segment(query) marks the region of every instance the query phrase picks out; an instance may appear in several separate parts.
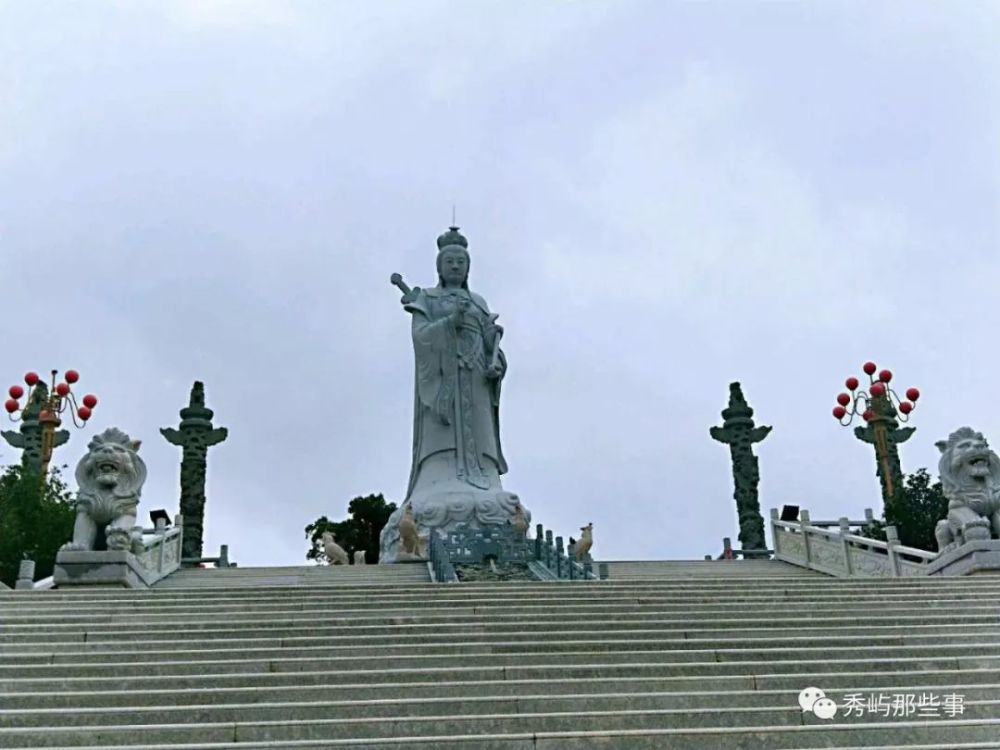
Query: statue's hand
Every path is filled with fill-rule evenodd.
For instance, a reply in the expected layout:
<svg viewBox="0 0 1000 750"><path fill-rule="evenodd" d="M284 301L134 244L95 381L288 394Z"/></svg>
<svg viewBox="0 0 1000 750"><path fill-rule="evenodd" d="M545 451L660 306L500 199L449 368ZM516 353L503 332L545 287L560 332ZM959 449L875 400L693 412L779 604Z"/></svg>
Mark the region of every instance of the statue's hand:
<svg viewBox="0 0 1000 750"><path fill-rule="evenodd" d="M491 365L486 372L486 377L490 379L499 379L502 374L502 368L497 365Z"/></svg>

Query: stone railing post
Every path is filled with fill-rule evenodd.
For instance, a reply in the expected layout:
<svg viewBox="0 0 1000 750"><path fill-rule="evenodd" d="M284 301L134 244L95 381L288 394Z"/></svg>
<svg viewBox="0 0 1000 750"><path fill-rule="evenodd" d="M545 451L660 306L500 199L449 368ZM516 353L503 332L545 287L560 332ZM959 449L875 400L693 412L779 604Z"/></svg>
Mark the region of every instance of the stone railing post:
<svg viewBox="0 0 1000 750"><path fill-rule="evenodd" d="M165 534L167 527L167 519L159 516L156 520L154 530L157 535L161 535Z"/></svg>
<svg viewBox="0 0 1000 750"><path fill-rule="evenodd" d="M776 522L780 520L780 514L777 508L770 508L771 533L775 559L777 557L780 551L779 544L780 531Z"/></svg>
<svg viewBox="0 0 1000 750"><path fill-rule="evenodd" d="M714 560L714 557L711 555L705 555L704 558L706 561L710 561Z"/></svg>
<svg viewBox="0 0 1000 750"><path fill-rule="evenodd" d="M534 540L534 552L535 560L540 562L542 559L542 549L544 534L544 529L542 524L536 524L536 536Z"/></svg>
<svg viewBox="0 0 1000 750"><path fill-rule="evenodd" d="M34 589L35 562L29 559L25 559L20 561L18 576L15 585L15 590L25 590Z"/></svg>
<svg viewBox="0 0 1000 750"><path fill-rule="evenodd" d="M801 509L799 515L799 525L803 540L803 544L805 555L805 565L808 567L811 563L811 553L808 533L806 528L810 522L809 510Z"/></svg>
<svg viewBox="0 0 1000 750"><path fill-rule="evenodd" d="M899 557L895 549L900 543L897 527L893 525L887 525L885 529L887 541L887 551L889 559L890 569L893 577L900 577Z"/></svg>
<svg viewBox="0 0 1000 750"><path fill-rule="evenodd" d="M564 572L563 568L564 544L562 535L555 538L556 544L556 572L558 578L562 578Z"/></svg>
<svg viewBox="0 0 1000 750"><path fill-rule="evenodd" d="M571 542L568 546L567 550L568 568L568 573L571 580L575 578L575 542Z"/></svg>
<svg viewBox="0 0 1000 750"><path fill-rule="evenodd" d="M874 522L874 514L872 508L864 508L864 516L866 525L870 524Z"/></svg>
<svg viewBox="0 0 1000 750"><path fill-rule="evenodd" d="M598 565L598 576L599 580L609 580L609 571L608 566L606 562L599 562Z"/></svg>
<svg viewBox="0 0 1000 750"><path fill-rule="evenodd" d="M228 568L229 566L228 545L224 544L220 546L220 551L219 560L217 564L217 568Z"/></svg>
<svg viewBox="0 0 1000 750"><path fill-rule="evenodd" d="M553 534L551 530L546 530L545 535L545 552L546 558L545 562L547 567L551 569L554 568L553 562L554 547Z"/></svg>
<svg viewBox="0 0 1000 750"><path fill-rule="evenodd" d="M846 537L850 534L850 523L848 517L845 516L838 519L839 525L839 531L846 569L847 575L849 576L853 575L852 548Z"/></svg>

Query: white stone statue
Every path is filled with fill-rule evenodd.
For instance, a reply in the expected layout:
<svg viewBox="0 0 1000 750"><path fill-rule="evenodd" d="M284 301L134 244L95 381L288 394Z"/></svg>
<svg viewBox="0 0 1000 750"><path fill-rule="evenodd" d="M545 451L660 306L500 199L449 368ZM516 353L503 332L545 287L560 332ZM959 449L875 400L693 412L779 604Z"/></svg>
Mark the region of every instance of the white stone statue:
<svg viewBox="0 0 1000 750"><path fill-rule="evenodd" d="M983 435L968 427L963 427L951 434L946 441L939 441L936 445L942 453L939 463L939 473L943 491L949 502L947 518L937 523L935 534L940 551L950 550L970 541L1000 537L1000 457L990 449Z"/></svg>
<svg viewBox="0 0 1000 750"><path fill-rule="evenodd" d="M512 524L520 537L526 536L529 526L529 522L525 514L524 509L521 505L519 500L515 496L514 505L514 515L512 520Z"/></svg>
<svg viewBox="0 0 1000 750"><path fill-rule="evenodd" d="M503 330L484 298L468 289L470 257L466 238L454 227L438 238L437 286L427 289L408 289L397 274L391 280L404 291L403 308L413 316L411 329L415 360L414 425L410 480L404 506L411 505L418 527L443 533L461 523L475 526L513 521L517 496L504 490L499 477L508 471L500 443L499 412L501 385L507 371L507 360L499 345ZM395 562L400 549L399 522L404 511L401 506L386 523L380 539L380 562Z"/></svg>
<svg viewBox="0 0 1000 750"><path fill-rule="evenodd" d="M354 562L355 565L366 565L366 558L364 550L355 550L353 554Z"/></svg>
<svg viewBox="0 0 1000 750"><path fill-rule="evenodd" d="M584 562L593 545L593 525L591 521L587 526L581 528L581 538L576 544L574 548L575 559L579 562Z"/></svg>
<svg viewBox="0 0 1000 750"><path fill-rule="evenodd" d="M109 428L92 439L88 445L88 452L78 463L75 474L79 489L76 500L77 513L72 541L62 546L62 550L127 550L132 548L135 536L141 537L141 529L136 529L137 508L142 488L147 476L147 467L137 453L142 441L134 440L118 428Z"/></svg>
<svg viewBox="0 0 1000 750"><path fill-rule="evenodd" d="M322 535L324 550L330 565L348 565L349 561L348 554L340 545L336 543L334 534L329 531L325 531Z"/></svg>

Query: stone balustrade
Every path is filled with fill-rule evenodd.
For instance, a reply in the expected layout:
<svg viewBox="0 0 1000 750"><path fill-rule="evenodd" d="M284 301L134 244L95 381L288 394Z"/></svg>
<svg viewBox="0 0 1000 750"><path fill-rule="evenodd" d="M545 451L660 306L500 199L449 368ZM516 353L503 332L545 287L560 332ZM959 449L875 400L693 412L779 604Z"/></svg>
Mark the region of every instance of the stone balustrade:
<svg viewBox="0 0 1000 750"><path fill-rule="evenodd" d="M866 513L866 521L850 521L846 516L834 522L828 521L811 522L808 511L802 510L797 521L780 521L778 509L772 509L770 521L775 559L808 568L837 577L909 577L929 575L929 563L938 557L938 553L900 545L896 527L886 526L887 542L852 534L852 526L864 526L873 520L870 511Z"/></svg>

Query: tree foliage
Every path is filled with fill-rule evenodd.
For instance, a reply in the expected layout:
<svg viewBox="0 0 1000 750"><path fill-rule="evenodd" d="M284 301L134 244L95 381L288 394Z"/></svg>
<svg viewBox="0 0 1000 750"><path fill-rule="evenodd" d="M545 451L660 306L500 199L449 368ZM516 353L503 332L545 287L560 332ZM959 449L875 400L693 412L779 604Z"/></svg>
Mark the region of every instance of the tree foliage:
<svg viewBox="0 0 1000 750"><path fill-rule="evenodd" d="M53 571L56 554L60 546L71 539L75 515L71 495L55 467L43 481L38 474L21 465L10 465L0 475L0 581L10 586L14 586L22 559L32 559L36 562L35 580L50 576Z"/></svg>
<svg viewBox="0 0 1000 750"><path fill-rule="evenodd" d="M905 477L903 490L899 495L899 500L886 507L882 519L866 529L866 535L883 540L886 538L884 529L885 525L896 525L901 544L934 552L938 546L934 533L936 524L947 516L948 502L944 495L940 481L933 481L927 469L922 468Z"/></svg>
<svg viewBox="0 0 1000 750"><path fill-rule="evenodd" d="M353 562L353 552L364 549L366 563L373 564L378 563L380 532L397 506L393 503L386 502L382 494L353 498L348 505L349 518L335 523L323 515L305 528L305 535L311 545L306 554L307 560L315 560L322 564L328 562L323 546L322 534L326 531L331 531L339 545L345 549Z"/></svg>

